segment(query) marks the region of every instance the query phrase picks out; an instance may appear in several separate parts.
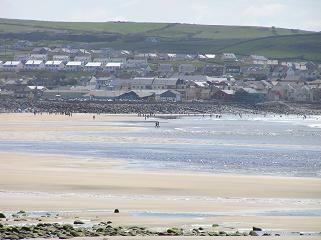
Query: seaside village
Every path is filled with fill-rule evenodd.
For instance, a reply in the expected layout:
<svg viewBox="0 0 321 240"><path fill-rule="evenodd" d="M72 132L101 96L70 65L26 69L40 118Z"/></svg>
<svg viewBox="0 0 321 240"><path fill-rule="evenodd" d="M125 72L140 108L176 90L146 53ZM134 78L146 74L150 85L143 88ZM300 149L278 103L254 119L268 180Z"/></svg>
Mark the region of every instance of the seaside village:
<svg viewBox="0 0 321 240"><path fill-rule="evenodd" d="M302 102L321 102L321 64L313 62L283 61L256 55L244 56L239 56L233 53L223 53L217 54L211 53L193 54L157 53L141 53L124 50L105 49L93 50L66 48L57 48L37 47L25 54L18 54L8 61L0 61L0 97L8 97L49 100L74 100L85 101L89 100L102 101L166 101L170 102L191 101L229 101L252 102L275 101Z"/></svg>

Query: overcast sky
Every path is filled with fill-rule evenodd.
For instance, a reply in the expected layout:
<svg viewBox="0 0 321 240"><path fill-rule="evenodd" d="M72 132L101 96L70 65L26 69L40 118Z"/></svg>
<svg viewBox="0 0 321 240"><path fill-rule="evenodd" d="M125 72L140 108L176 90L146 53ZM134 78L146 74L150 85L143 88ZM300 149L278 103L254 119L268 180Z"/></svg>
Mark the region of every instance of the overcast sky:
<svg viewBox="0 0 321 240"><path fill-rule="evenodd" d="M118 21L157 22L169 22L223 25L239 25L272 26L321 31L321 0L52 0L0 0L0 17L5 18L28 19L62 21Z"/></svg>

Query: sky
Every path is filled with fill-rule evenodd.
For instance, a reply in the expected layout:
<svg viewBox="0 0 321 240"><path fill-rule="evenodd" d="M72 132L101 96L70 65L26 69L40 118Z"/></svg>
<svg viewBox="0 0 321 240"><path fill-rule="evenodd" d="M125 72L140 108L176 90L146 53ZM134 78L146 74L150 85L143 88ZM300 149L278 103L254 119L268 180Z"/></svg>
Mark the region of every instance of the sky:
<svg viewBox="0 0 321 240"><path fill-rule="evenodd" d="M0 18L28 19L39 20L62 21L87 21L94 22L117 21L154 22L189 23L195 24L224 25L265 26L271 27L271 26L287 28L321 31L321 0L52 0L0 0Z"/></svg>

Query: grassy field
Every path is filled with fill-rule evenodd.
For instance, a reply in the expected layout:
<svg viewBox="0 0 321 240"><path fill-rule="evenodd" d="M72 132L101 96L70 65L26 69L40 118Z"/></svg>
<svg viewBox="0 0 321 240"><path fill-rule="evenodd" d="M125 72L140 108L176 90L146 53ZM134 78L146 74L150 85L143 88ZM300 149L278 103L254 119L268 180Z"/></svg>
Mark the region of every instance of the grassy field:
<svg viewBox="0 0 321 240"><path fill-rule="evenodd" d="M53 22L22 20L0 19L0 39L10 39L13 41L21 39L29 40L34 42L36 46L50 46L52 47L71 43L76 46L95 48L106 47L112 47L118 49L123 49L138 50L144 52L153 51L187 53L201 53L234 52L241 55L257 54L261 54L271 58L292 58L306 60L312 60L321 62L321 54L320 33L312 33L307 31L267 27L226 26L210 25L178 24L179 23L145 23L123 22L101 22L97 23L89 22ZM156 43L146 42L146 37L154 37L159 41Z"/></svg>
<svg viewBox="0 0 321 240"><path fill-rule="evenodd" d="M218 51L222 52L234 52L238 54L244 55L251 54L259 54L264 55L268 57L283 58L306 59L312 60L319 61L321 60L321 33L316 34L299 35L295 37L291 36L286 36L272 37L260 39L251 40L246 42L242 42L223 48Z"/></svg>
<svg viewBox="0 0 321 240"><path fill-rule="evenodd" d="M308 32L306 31L277 28L274 31L272 28L262 27L251 27L207 25L161 23L146 23L124 22L50 22L42 21L22 20L0 19L0 32L27 32L37 30L48 31L67 30L76 32L107 33L130 34L143 34L147 36L152 36L164 38L184 38L207 39L232 39L230 38L241 39L255 38L279 35L284 35L303 34Z"/></svg>

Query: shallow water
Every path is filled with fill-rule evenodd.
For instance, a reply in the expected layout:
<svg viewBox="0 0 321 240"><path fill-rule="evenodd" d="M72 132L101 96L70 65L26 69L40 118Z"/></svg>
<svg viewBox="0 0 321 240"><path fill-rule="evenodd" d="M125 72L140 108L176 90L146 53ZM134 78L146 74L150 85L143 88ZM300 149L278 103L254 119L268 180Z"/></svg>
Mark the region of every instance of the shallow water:
<svg viewBox="0 0 321 240"><path fill-rule="evenodd" d="M133 121L111 122L96 121L67 123L56 121L47 123L58 127L67 124L90 126L117 126L122 127L131 126L138 127L139 131L121 132L101 132L95 131L59 132L60 136L72 137L72 140L64 141L0 141L0 151L5 152L53 154L61 154L94 158L104 161L111 159L127 160L129 167L141 168L151 170L177 170L198 171L220 173L255 174L308 177L321 177L321 116L313 116L306 119L296 116L270 116L250 115L241 117L233 115L223 115L222 119L198 116L175 119L149 119L149 121ZM159 120L161 128L155 129L153 120ZM56 132L47 132L46 134L55 136ZM90 136L90 142L85 140ZM117 139L122 139L120 143Z"/></svg>

